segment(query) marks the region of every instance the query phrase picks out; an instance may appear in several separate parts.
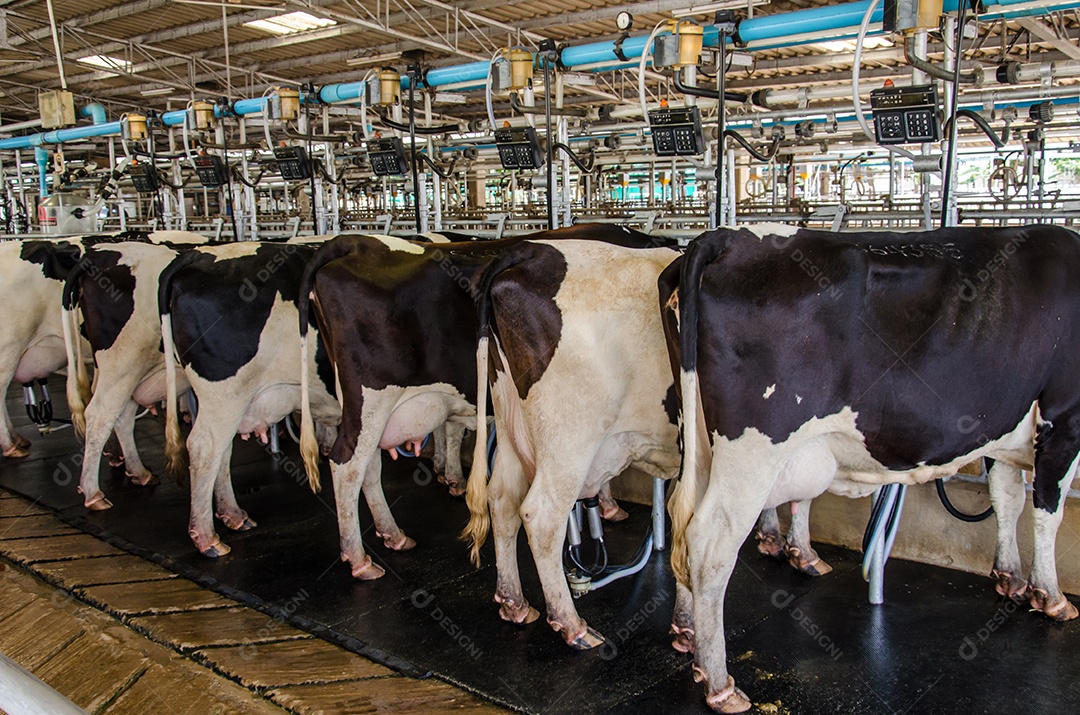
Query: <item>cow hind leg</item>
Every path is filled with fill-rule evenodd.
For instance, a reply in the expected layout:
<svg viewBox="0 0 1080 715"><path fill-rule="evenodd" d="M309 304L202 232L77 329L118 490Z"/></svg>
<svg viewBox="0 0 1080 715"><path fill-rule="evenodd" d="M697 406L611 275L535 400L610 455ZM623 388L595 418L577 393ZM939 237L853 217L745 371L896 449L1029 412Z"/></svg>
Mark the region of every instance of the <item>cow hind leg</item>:
<svg viewBox="0 0 1080 715"><path fill-rule="evenodd" d="M488 498L496 556L497 572L497 586L494 600L500 604L500 616L503 620L518 624L528 624L538 619L539 612L529 604L523 593L517 559L517 539L521 524L520 509L529 486L521 465L511 445L497 451L492 470L492 475L489 485Z"/></svg>
<svg viewBox="0 0 1080 715"><path fill-rule="evenodd" d="M117 402L111 392L99 391L88 402L85 409L84 449L79 491L84 497L84 507L93 510L105 510L113 505L104 495L100 488L100 464L105 445L111 436L118 417L123 408Z"/></svg>
<svg viewBox="0 0 1080 715"><path fill-rule="evenodd" d="M381 481L381 460L377 452L368 463L362 486L363 495L374 520L377 535L383 540L385 546L391 550L400 551L410 550L416 546L416 542L404 534L396 522L386 500Z"/></svg>
<svg viewBox="0 0 1080 715"><path fill-rule="evenodd" d="M466 481L461 464L461 446L464 435L465 426L447 421L440 429L444 435L444 453L441 468L437 460L435 466L439 482L449 487L450 496L458 497L464 495L466 488ZM435 431L436 446L438 442L439 430Z"/></svg>
<svg viewBox="0 0 1080 715"><path fill-rule="evenodd" d="M214 486L215 515L232 531L246 531L256 527L256 523L238 504L233 487L231 477L231 449L224 457L219 467Z"/></svg>
<svg viewBox="0 0 1080 715"><path fill-rule="evenodd" d="M545 596L548 622L572 648L579 650L590 649L604 644L604 637L588 626L574 606L563 569L562 552L568 517L582 486L583 476L587 473L588 465L572 465L563 460L559 472L537 465L537 474L520 510Z"/></svg>
<svg viewBox="0 0 1080 715"><path fill-rule="evenodd" d="M135 419L140 407L137 402L129 399L120 413L115 425L115 432L121 447L126 474L136 485L145 486L158 483L157 478L144 466L139 455L134 438Z"/></svg>
<svg viewBox="0 0 1080 715"><path fill-rule="evenodd" d="M612 495L610 481L604 484L600 489L598 493L598 497L600 504L601 516L606 520L612 522L619 522L628 518L629 514L623 509L619 505Z"/></svg>
<svg viewBox="0 0 1080 715"><path fill-rule="evenodd" d="M675 604L672 621L671 631L673 638L672 647L679 652L693 653L694 647L693 595L688 587L681 583L677 582Z"/></svg>
<svg viewBox="0 0 1080 715"><path fill-rule="evenodd" d="M1077 469L1077 446L1080 442L1080 414L1062 416L1040 426L1036 444L1034 491L1035 548L1030 581L1030 602L1032 607L1059 621L1071 620L1079 615L1077 609L1065 597L1059 588L1056 569L1056 537L1062 518L1066 496Z"/></svg>
<svg viewBox="0 0 1080 715"><path fill-rule="evenodd" d="M6 458L22 458L28 456L28 449L30 442L18 434L11 420L7 409L6 400L0 398L0 451ZM10 386L20 356L17 354L12 356L0 357L0 365L4 366L0 371L0 384L4 389L4 395Z"/></svg>
<svg viewBox="0 0 1080 715"><path fill-rule="evenodd" d="M365 457L360 455L359 450L353 453L349 460L341 464L336 464L331 458L331 468L338 519L342 561L349 563L353 577L362 580L374 580L384 575L385 571L373 562L370 556L366 554L363 544L359 525L358 504L361 488L364 481L363 476L367 471L369 462L379 458L375 450L368 449Z"/></svg>
<svg viewBox="0 0 1080 715"><path fill-rule="evenodd" d="M762 554L780 560L785 560L788 544L782 533L776 508L768 508L761 512L758 523L758 527L755 535L758 542L758 551Z"/></svg>
<svg viewBox="0 0 1080 715"><path fill-rule="evenodd" d="M222 542L215 529L213 518L213 498L217 483L223 470L227 472L228 463L231 458L232 437L239 422L239 417L232 421L216 419L217 415L203 412L195 423L187 441L189 455L191 511L189 521L189 535L200 553L212 559L229 554L230 548Z"/></svg>
<svg viewBox="0 0 1080 715"><path fill-rule="evenodd" d="M811 500L791 501L791 521L787 538L788 546L786 554L788 562L799 571L810 576L820 576L828 574L833 568L821 559L811 545L809 529L809 519Z"/></svg>
<svg viewBox="0 0 1080 715"><path fill-rule="evenodd" d="M764 506L775 476L764 473L745 459L739 466L727 464L723 457L714 457L714 470L704 497L689 524L686 532L693 602L695 681L706 683L706 702L715 711L727 713L743 712L751 708L751 701L735 685L727 670L724 613L724 600L728 584L738 557L739 548L752 529ZM721 475L716 472L729 468L734 472Z"/></svg>
<svg viewBox="0 0 1080 715"><path fill-rule="evenodd" d="M997 523L997 544L993 570L990 575L996 582L996 590L1001 595L1019 602L1028 600L1028 585L1023 575L1021 559L1017 543L1017 523L1026 502L1025 484L1021 470L998 459L989 472L989 483L990 495Z"/></svg>

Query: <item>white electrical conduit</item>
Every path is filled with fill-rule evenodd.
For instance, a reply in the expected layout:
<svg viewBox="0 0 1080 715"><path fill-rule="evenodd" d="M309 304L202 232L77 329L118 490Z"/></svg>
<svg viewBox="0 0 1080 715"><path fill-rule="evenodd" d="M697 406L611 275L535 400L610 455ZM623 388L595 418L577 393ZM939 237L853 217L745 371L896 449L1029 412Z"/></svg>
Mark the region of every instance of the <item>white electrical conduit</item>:
<svg viewBox="0 0 1080 715"><path fill-rule="evenodd" d="M646 65L649 58L652 54L653 43L663 27L667 24L667 20L663 20L656 25L650 34L640 56L638 71L638 81L639 101L641 109L641 115L647 118L648 106L646 95Z"/></svg>
<svg viewBox="0 0 1080 715"><path fill-rule="evenodd" d="M191 109L195 100L191 100L186 104L184 118L182 124L182 136L184 153L191 163L193 168L196 168L195 164L195 160L191 152L189 138L189 125Z"/></svg>
<svg viewBox="0 0 1080 715"><path fill-rule="evenodd" d="M485 100L488 119L492 133L497 128L493 110L492 95L492 78L493 68L496 61L503 51L498 49L492 56L489 64L485 82Z"/></svg>
<svg viewBox="0 0 1080 715"><path fill-rule="evenodd" d="M851 88L853 106L856 118L864 134L872 141L876 141L876 137L866 121L861 104L860 85L861 61L864 42L871 18L880 0L872 0L864 14L857 37L853 60ZM914 161L916 155L905 149L890 146L885 147L889 152L898 154Z"/></svg>
<svg viewBox="0 0 1080 715"><path fill-rule="evenodd" d="M273 152L273 144L269 129L270 114L269 109L269 102L268 97L271 92L276 91L277 88L271 87L265 90L262 96L263 100L262 125L264 136L268 151Z"/></svg>

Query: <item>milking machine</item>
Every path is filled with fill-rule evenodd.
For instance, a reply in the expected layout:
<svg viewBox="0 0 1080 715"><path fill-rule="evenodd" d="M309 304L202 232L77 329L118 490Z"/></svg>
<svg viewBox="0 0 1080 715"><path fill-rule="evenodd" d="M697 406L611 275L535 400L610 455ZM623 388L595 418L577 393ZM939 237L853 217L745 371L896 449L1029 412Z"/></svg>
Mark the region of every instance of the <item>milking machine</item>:
<svg viewBox="0 0 1080 715"><path fill-rule="evenodd" d="M39 432L44 435L70 425L70 421L54 417L51 394L48 388L47 378L42 378L35 381L23 383L24 402L28 418L36 425ZM51 426L55 422L62 423L57 427Z"/></svg>

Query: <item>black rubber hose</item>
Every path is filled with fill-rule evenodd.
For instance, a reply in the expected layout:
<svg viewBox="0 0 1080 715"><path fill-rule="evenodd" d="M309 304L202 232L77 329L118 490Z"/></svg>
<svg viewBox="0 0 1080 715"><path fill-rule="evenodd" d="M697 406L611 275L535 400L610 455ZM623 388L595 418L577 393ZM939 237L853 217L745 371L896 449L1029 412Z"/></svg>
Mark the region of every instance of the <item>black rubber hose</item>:
<svg viewBox="0 0 1080 715"><path fill-rule="evenodd" d="M719 99L719 91L684 84L682 80L680 71L676 70L673 74L673 79L676 90L685 95L714 99ZM725 101L744 103L747 101L747 95L740 93L725 90L724 95Z"/></svg>
<svg viewBox="0 0 1080 715"><path fill-rule="evenodd" d="M947 494L943 479L939 479L935 481L938 496L945 509L954 517L962 521L970 523L976 523L985 520L995 512L992 505L983 512L975 515L965 513L958 510L951 502Z"/></svg>
<svg viewBox="0 0 1080 715"><path fill-rule="evenodd" d="M763 154L754 147L740 134L736 130L724 129L724 136L729 137L734 139L756 159L762 162L769 162L776 155L780 141L778 137L774 139L767 153Z"/></svg>
<svg viewBox="0 0 1080 715"><path fill-rule="evenodd" d="M1003 148L1009 140L1010 134L1010 127L1007 123L999 137L995 131L981 114L969 109L959 109L943 124L943 133L948 133L952 123L956 118L963 117L970 119L980 128L993 143L996 148Z"/></svg>
<svg viewBox="0 0 1080 715"><path fill-rule="evenodd" d="M450 166L445 170L438 167L432 159L426 154L421 151L416 151L413 155L413 161L420 160L429 166L435 174L444 179L449 180L452 176L457 162L456 158L452 160Z"/></svg>
<svg viewBox="0 0 1080 715"><path fill-rule="evenodd" d="M544 114L545 110L538 107L533 107L521 104L516 92L510 92L510 102L513 109L523 114ZM583 108L551 107L550 114L554 116L568 116L583 117L587 116L587 110Z"/></svg>
<svg viewBox="0 0 1080 715"><path fill-rule="evenodd" d="M233 177L237 179L242 184L250 188L255 188L258 183L259 183L268 169L263 168L256 176L253 180L247 180L244 176L239 166L232 166L228 168L232 173Z"/></svg>
<svg viewBox="0 0 1080 715"><path fill-rule="evenodd" d="M588 157L588 165L566 144L559 142L555 142L554 147L563 151L580 170L585 173L591 173L595 167L595 155L590 153Z"/></svg>
<svg viewBox="0 0 1080 715"><path fill-rule="evenodd" d="M430 127L426 127L416 126L413 131L419 135L435 135L451 133L459 131L459 126L455 124L448 124ZM411 130L409 124L399 123L380 113L378 114L379 122L390 128L407 132Z"/></svg>
<svg viewBox="0 0 1080 715"><path fill-rule="evenodd" d="M311 140L320 142L341 143L347 143L351 141L348 137L340 135L307 134L293 131L283 126L281 130L286 137L296 139Z"/></svg>

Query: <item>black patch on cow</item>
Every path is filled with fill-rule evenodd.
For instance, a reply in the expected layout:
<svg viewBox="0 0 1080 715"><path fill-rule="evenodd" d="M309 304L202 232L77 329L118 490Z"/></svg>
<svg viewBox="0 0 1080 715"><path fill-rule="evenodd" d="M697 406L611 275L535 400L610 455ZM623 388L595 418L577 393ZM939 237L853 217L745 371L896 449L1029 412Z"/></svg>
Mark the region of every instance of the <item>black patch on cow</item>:
<svg viewBox="0 0 1080 715"><path fill-rule="evenodd" d="M670 423L677 426L679 423L680 401L676 383L673 382L667 390L662 404Z"/></svg>
<svg viewBox="0 0 1080 715"><path fill-rule="evenodd" d="M524 400L532 386L538 382L546 371L561 339L563 322L561 312L554 300L566 275L567 265L563 254L551 245L529 243L510 248L500 257L500 261L511 261L511 267L501 271L491 279L490 289L496 329L520 398Z"/></svg>
<svg viewBox="0 0 1080 715"><path fill-rule="evenodd" d="M172 307L174 341L183 364L190 365L198 375L212 382L231 378L256 355L263 330L278 296L287 301L297 303L300 280L307 260L314 254L314 248L296 244L262 244L250 255L218 260L212 254L194 250L187 266L179 270L172 278Z"/></svg>
<svg viewBox="0 0 1080 715"><path fill-rule="evenodd" d="M83 271L81 282L82 300L82 309L86 334L94 352L106 350L112 347L121 331L134 313L134 295L136 280L130 266L120 264L122 253L107 248L87 252L80 261Z"/></svg>
<svg viewBox="0 0 1080 715"><path fill-rule="evenodd" d="M336 395L335 373L333 364L331 360L325 340L321 336L317 331L311 331L308 335L316 338L315 360L316 368L316 374L325 387L328 394L332 395ZM317 329L314 315L310 316L309 323L312 327Z"/></svg>
<svg viewBox="0 0 1080 715"><path fill-rule="evenodd" d="M497 241L424 245L422 254L392 250L376 238L343 234L322 246L308 268L320 329L325 338L341 384L342 422L329 458L340 464L352 458L362 426L363 388L382 389L390 385L419 386L441 383L453 385L473 404L476 399L476 343L479 325L474 298L481 293L475 284L478 273L505 250L526 240L585 239L605 241L621 245L656 246L654 239L638 232L604 224L587 224ZM561 316L556 330L549 330L547 339L557 345ZM524 391L533 383L525 381Z"/></svg>
<svg viewBox="0 0 1080 715"><path fill-rule="evenodd" d="M906 470L921 464L943 464L1013 430L1036 400L1052 430L1041 430L1036 450L1036 499L1041 508L1056 509L1057 486L1075 457L1080 438L1080 297L1075 288L1080 275L1080 237L1067 230L1046 225L1011 229L949 229L921 234L889 233L836 234L804 230L791 237L758 237L745 231L717 231L698 240L690 251L713 256L701 272L696 356L707 429L734 440L753 427L778 444L812 418L832 415L850 406L870 454L891 470ZM684 321L691 282L684 267L681 294Z"/></svg>
<svg viewBox="0 0 1080 715"><path fill-rule="evenodd" d="M63 281L74 267L82 253L82 249L77 245L64 241L40 240L22 241L20 256L22 260L40 265L44 277L53 280Z"/></svg>

